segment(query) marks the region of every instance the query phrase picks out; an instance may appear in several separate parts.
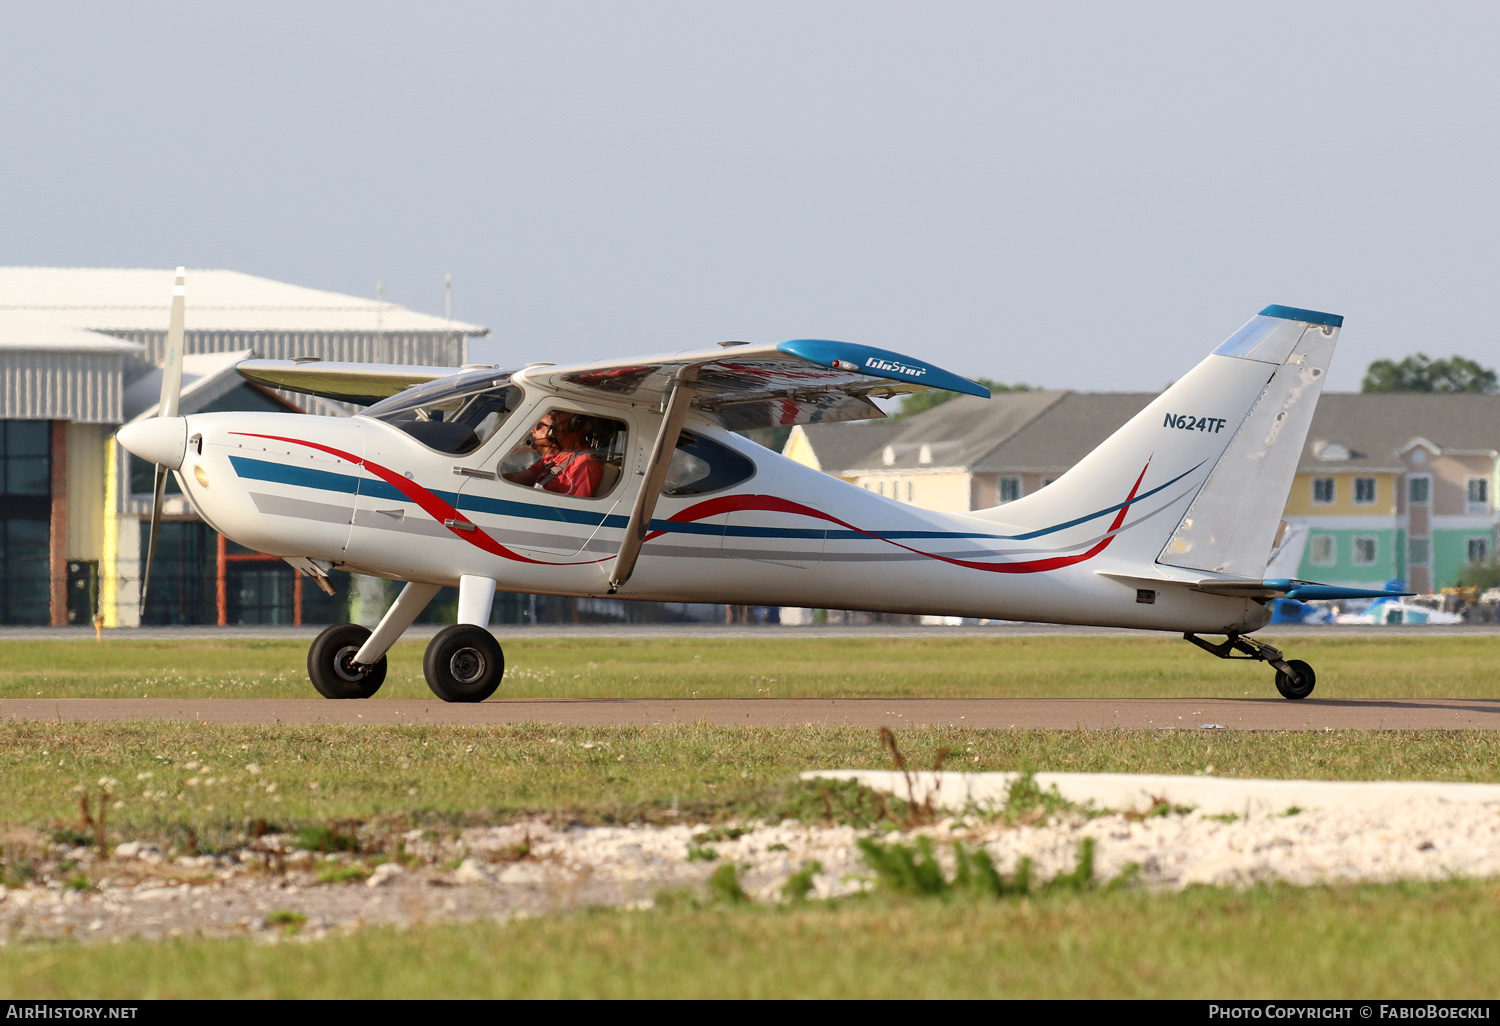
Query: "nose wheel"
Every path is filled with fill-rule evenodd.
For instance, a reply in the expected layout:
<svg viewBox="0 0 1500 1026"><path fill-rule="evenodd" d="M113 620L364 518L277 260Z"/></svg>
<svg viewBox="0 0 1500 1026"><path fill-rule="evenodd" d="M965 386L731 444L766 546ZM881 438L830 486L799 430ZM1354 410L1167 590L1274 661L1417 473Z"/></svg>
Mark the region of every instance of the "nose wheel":
<svg viewBox="0 0 1500 1026"><path fill-rule="evenodd" d="M481 627L468 624L460 624L445 628L434 637L427 647L423 665L425 677L430 688L437 697L448 702L482 702L498 688L504 673L504 659L501 647L490 632Z"/></svg>
<svg viewBox="0 0 1500 1026"><path fill-rule="evenodd" d="M1316 676L1310 664L1300 660L1285 660L1281 651L1267 644L1230 633L1223 643L1215 644L1190 633L1184 633L1184 639L1220 658L1227 659L1245 659L1268 662L1276 670L1275 683L1277 690L1284 698L1296 700L1308 697L1315 688Z"/></svg>
<svg viewBox="0 0 1500 1026"><path fill-rule="evenodd" d="M383 655L376 663L366 665L356 664L352 659L372 633L367 628L354 624L340 624L328 628L318 635L310 647L307 664L309 677L315 688L323 697L331 699L360 699L372 697L384 683L388 663Z"/></svg>

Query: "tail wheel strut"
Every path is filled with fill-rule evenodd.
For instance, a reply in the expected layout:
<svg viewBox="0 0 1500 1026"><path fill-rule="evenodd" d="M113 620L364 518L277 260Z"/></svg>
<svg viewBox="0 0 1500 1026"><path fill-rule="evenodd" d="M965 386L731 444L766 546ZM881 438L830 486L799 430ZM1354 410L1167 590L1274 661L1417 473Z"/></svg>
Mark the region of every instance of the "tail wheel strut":
<svg viewBox="0 0 1500 1026"><path fill-rule="evenodd" d="M1276 671L1275 685L1280 694L1287 699L1302 699L1312 694L1317 677L1311 666L1303 660L1286 660L1280 650L1268 644L1229 632L1224 642L1215 644L1190 633L1184 633L1184 639L1221 659L1242 659L1268 662Z"/></svg>

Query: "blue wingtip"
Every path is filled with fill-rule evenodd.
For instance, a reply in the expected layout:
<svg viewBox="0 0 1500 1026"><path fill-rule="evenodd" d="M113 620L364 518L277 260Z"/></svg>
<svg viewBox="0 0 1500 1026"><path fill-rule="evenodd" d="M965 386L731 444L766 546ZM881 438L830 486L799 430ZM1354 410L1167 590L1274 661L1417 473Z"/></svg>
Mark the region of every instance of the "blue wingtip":
<svg viewBox="0 0 1500 1026"><path fill-rule="evenodd" d="M991 399L990 389L978 383L920 360L902 354L867 346L830 340L798 339L780 343L776 349L816 364L893 380L910 382Z"/></svg>
<svg viewBox="0 0 1500 1026"><path fill-rule="evenodd" d="M1333 327L1341 327L1343 323L1343 316L1274 304L1266 307L1260 311L1260 315L1292 320Z"/></svg>

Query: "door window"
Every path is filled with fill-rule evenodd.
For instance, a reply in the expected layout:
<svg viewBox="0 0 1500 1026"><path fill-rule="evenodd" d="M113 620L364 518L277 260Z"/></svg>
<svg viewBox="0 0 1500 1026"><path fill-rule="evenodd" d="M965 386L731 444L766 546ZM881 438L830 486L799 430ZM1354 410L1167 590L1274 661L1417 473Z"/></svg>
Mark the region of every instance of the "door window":
<svg viewBox="0 0 1500 1026"><path fill-rule="evenodd" d="M546 412L512 450L500 461L500 477L515 484L580 498L602 498L611 494L618 485L622 473L628 433L626 425L618 420L554 408Z"/></svg>

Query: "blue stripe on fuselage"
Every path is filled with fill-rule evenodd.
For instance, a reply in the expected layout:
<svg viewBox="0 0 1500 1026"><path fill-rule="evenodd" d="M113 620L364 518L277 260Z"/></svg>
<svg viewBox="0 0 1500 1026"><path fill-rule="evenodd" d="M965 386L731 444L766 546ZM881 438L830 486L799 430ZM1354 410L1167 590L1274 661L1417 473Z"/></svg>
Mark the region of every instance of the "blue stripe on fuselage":
<svg viewBox="0 0 1500 1026"><path fill-rule="evenodd" d="M796 529L653 520L648 529L660 533L763 538L851 540L872 537L887 540L975 539L988 540L1031 540L1072 527L1137 503L1173 485L1201 467L1202 463L1177 477L1126 502L1050 527L1012 536L1004 536L981 532L926 531L914 530L863 531L843 529ZM243 478L409 503L411 499L386 481L312 468L231 455L229 459L236 473ZM625 528L629 517L431 489L431 493L457 509L525 519L549 521L595 527Z"/></svg>

